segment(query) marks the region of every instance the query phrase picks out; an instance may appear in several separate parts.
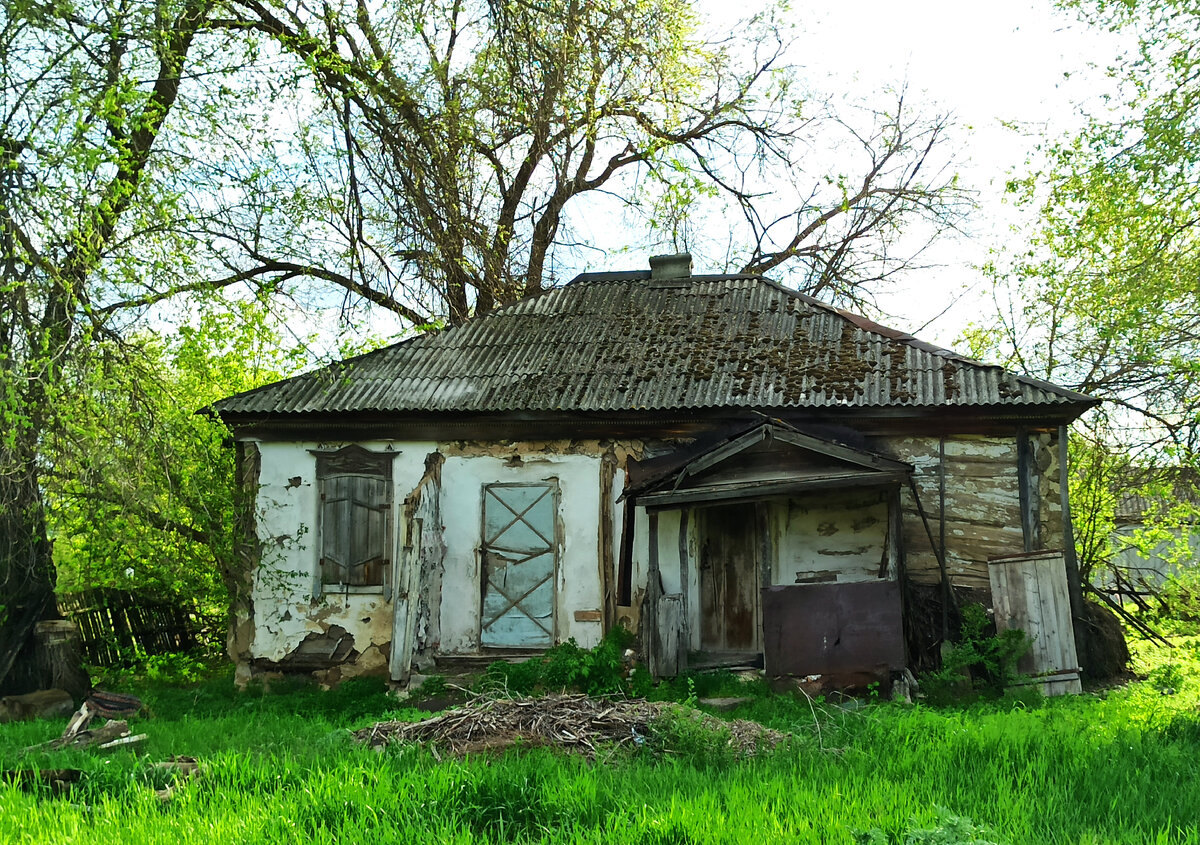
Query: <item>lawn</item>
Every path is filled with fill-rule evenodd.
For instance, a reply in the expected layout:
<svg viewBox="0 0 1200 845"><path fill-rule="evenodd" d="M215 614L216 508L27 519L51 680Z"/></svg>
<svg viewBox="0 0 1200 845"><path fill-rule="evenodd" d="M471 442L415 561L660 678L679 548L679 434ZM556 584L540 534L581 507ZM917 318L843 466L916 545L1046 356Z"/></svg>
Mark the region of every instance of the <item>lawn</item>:
<svg viewBox="0 0 1200 845"><path fill-rule="evenodd" d="M77 787L61 797L0 782L0 843L79 843L501 842L688 843L814 842L1200 843L1200 638L1180 638L1172 651L1141 646L1140 667L1148 679L1103 693L1049 701L1007 700L946 709L875 702L852 708L790 695L760 696L730 714L794 734L788 747L749 759L736 756L686 720L666 725L640 749L603 752L595 761L547 748L524 748L460 759L409 746L370 751L352 742L349 731L384 717L419 718L372 682L356 680L331 693L302 687L234 693L226 675L185 688L158 683L139 688L152 713L130 725L150 738L135 751L23 753L22 748L58 735L61 721L0 725L0 768L79 768L85 773ZM166 803L154 795L172 776L153 765L176 754L197 757L204 774L179 786Z"/></svg>

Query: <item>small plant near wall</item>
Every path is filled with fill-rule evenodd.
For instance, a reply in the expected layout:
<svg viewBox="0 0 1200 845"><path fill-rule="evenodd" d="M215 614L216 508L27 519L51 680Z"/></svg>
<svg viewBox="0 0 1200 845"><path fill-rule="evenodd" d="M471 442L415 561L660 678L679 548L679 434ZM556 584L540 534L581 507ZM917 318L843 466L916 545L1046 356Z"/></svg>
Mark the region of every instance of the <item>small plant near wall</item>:
<svg viewBox="0 0 1200 845"><path fill-rule="evenodd" d="M1031 648L1033 640L1023 631L1015 628L995 634L985 608L977 603L963 606L959 641L943 654L943 665L939 670L928 673L922 678L922 687L930 703L943 704L979 697L999 698L1019 676L1016 670L1017 661Z"/></svg>
<svg viewBox="0 0 1200 845"><path fill-rule="evenodd" d="M577 689L592 695L598 695L628 692L627 668L622 657L625 650L631 644L633 635L623 627L616 627L606 635L594 649L581 648L573 638L546 651L544 655L516 664L500 661L489 665L479 684L486 689L501 689L511 694L524 695L539 691L558 691L566 689Z"/></svg>

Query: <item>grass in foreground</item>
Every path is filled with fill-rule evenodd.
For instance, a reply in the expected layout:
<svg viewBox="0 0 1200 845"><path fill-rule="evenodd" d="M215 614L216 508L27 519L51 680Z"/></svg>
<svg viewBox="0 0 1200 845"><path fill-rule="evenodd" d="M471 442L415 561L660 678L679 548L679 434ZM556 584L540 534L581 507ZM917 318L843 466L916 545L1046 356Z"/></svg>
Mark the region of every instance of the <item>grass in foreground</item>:
<svg viewBox="0 0 1200 845"><path fill-rule="evenodd" d="M224 677L187 689L160 686L141 690L155 714L132 727L151 736L144 749L101 755L89 752L23 755L20 749L58 734L60 722L0 725L0 768L82 768L83 783L66 797L34 794L0 783L0 841L17 843L286 842L578 842L681 843L816 842L1200 843L1200 639L1186 639L1173 651L1147 651L1141 667L1149 679L1106 695L1021 704L1013 701L946 710L876 703L855 711L786 696L760 696L733 714L797 735L789 749L749 761L714 749L709 736L685 723L663 726L671 751L616 752L593 763L543 748L441 762L425 749L406 748L374 753L351 743L348 729L396 715L413 717L372 682L351 682L331 694L309 689L235 694ZM165 805L151 791L167 778L151 764L174 755L196 755L207 768L203 777L182 786Z"/></svg>

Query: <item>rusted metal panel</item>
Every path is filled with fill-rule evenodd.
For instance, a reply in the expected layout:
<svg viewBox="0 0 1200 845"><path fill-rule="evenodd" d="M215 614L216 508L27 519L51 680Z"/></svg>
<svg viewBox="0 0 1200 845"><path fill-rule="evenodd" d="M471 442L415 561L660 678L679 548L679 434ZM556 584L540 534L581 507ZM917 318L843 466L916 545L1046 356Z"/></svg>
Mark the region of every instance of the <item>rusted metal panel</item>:
<svg viewBox="0 0 1200 845"><path fill-rule="evenodd" d="M857 583L772 586L762 589L763 641L766 672L770 675L840 675L902 669L906 663L899 584L895 580Z"/></svg>

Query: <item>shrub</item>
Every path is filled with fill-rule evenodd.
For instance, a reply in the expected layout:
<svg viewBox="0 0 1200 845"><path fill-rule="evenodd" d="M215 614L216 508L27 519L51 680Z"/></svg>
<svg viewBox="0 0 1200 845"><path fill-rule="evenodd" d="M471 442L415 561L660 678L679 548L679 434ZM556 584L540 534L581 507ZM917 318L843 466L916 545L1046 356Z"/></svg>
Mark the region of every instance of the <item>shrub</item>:
<svg viewBox="0 0 1200 845"><path fill-rule="evenodd" d="M943 809L938 807L936 825L931 828L911 828L899 838L890 838L880 830L876 829L856 834L856 845L891 845L895 843L902 845L999 845L992 832L969 819L954 815Z"/></svg>
<svg viewBox="0 0 1200 845"><path fill-rule="evenodd" d="M545 654L516 664L500 661L493 663L486 669L479 685L486 689L502 689L512 694L527 695L539 691L555 691L574 689L593 695L629 693L631 689L623 660L623 653L632 640L632 633L618 626L608 633L594 649L581 648L573 638L548 650Z"/></svg>
<svg viewBox="0 0 1200 845"><path fill-rule="evenodd" d="M990 632L991 624L982 605L970 604L962 608L962 621L959 641L944 655L941 669L926 674L921 681L928 700L943 704L961 698L972 698L981 694L994 698L1002 697L1006 688L1017 678L1016 663L1031 647L1032 641L1023 630L1011 629L997 634Z"/></svg>

